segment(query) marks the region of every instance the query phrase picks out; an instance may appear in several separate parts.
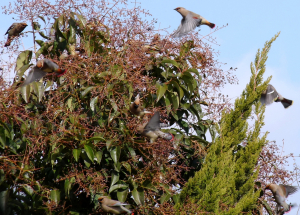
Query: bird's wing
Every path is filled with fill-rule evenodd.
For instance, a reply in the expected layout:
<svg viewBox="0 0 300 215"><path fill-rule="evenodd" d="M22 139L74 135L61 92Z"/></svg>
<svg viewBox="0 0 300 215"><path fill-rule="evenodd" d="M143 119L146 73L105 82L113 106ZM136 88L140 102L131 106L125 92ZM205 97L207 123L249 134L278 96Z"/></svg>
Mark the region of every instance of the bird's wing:
<svg viewBox="0 0 300 215"><path fill-rule="evenodd" d="M261 96L260 100L262 104L265 104L268 105L275 101L277 99L279 94L278 93L275 88L271 85L269 84L267 88L266 93L263 93Z"/></svg>
<svg viewBox="0 0 300 215"><path fill-rule="evenodd" d="M193 30L198 26L200 25L201 21L201 19L197 18L192 15L192 13L189 13L186 17L181 20L181 23L177 30L176 30L172 36L176 38L176 37L180 37L184 36L189 33L189 32Z"/></svg>
<svg viewBox="0 0 300 215"><path fill-rule="evenodd" d="M8 29L6 33L5 34L5 35L9 33L9 31L15 27L17 23L13 23Z"/></svg>
<svg viewBox="0 0 300 215"><path fill-rule="evenodd" d="M104 204L102 204L102 209L106 212L116 214L120 214L124 211L120 208L116 208L110 207Z"/></svg>
<svg viewBox="0 0 300 215"><path fill-rule="evenodd" d="M59 68L59 66L55 63L52 61L48 59L44 59L43 62L44 60L44 65L42 69L42 70L46 72L53 72L58 70Z"/></svg>
<svg viewBox="0 0 300 215"><path fill-rule="evenodd" d="M156 112L152 117L147 124L144 129L144 132L147 133L151 131L159 130L160 128L160 117L159 112Z"/></svg>
<svg viewBox="0 0 300 215"><path fill-rule="evenodd" d="M118 202L120 201L116 201L116 203L110 206L118 207L116 206L119 206L120 207L124 205L129 205L129 204Z"/></svg>
<svg viewBox="0 0 300 215"><path fill-rule="evenodd" d="M30 71L27 77L26 78L26 79L22 85L23 86L25 86L35 81L37 81L44 77L47 73L36 67L33 67Z"/></svg>
<svg viewBox="0 0 300 215"><path fill-rule="evenodd" d="M280 184L279 186L284 190L285 188L286 192L286 197L287 197L292 194L295 193L298 189L298 188L294 186L284 185Z"/></svg>

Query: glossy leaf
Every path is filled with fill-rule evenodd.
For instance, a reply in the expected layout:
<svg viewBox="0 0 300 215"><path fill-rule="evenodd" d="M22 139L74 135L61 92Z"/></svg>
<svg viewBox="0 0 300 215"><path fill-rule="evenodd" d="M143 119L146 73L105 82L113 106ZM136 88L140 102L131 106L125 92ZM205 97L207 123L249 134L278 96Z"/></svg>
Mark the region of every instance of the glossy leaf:
<svg viewBox="0 0 300 215"><path fill-rule="evenodd" d="M109 190L109 194L110 193L118 189L124 189L128 187L128 185L121 184L118 184L111 186Z"/></svg>
<svg viewBox="0 0 300 215"><path fill-rule="evenodd" d="M97 163L100 164L101 162L102 157L103 153L102 151L97 151L95 154L95 155L97 159Z"/></svg>
<svg viewBox="0 0 300 215"><path fill-rule="evenodd" d="M119 161L120 156L121 152L121 150L120 146L115 146L111 148L110 153L111 156L114 162L114 163L118 163Z"/></svg>
<svg viewBox="0 0 300 215"><path fill-rule="evenodd" d="M81 153L81 149L73 149L73 156L76 161L77 163L78 161Z"/></svg>
<svg viewBox="0 0 300 215"><path fill-rule="evenodd" d="M85 153L86 151L87 155L92 162L94 159L94 152L92 148L93 147L91 147L88 145L84 145Z"/></svg>
<svg viewBox="0 0 300 215"><path fill-rule="evenodd" d="M125 202L127 198L129 191L128 187L127 189L122 190L117 192L117 195L118 201L123 202Z"/></svg>
<svg viewBox="0 0 300 215"><path fill-rule="evenodd" d="M144 205L144 190L141 188L134 188L132 192L133 197L136 204L139 205Z"/></svg>
<svg viewBox="0 0 300 215"><path fill-rule="evenodd" d="M90 102L90 107L92 111L95 111L95 105L96 105L98 100L98 96L97 96L93 98L92 98Z"/></svg>
<svg viewBox="0 0 300 215"><path fill-rule="evenodd" d="M178 68L179 68L179 66L177 62L173 60L169 59L165 59L167 60L164 60L160 63L168 63L173 65Z"/></svg>
<svg viewBox="0 0 300 215"><path fill-rule="evenodd" d="M95 87L87 87L81 94L82 98L83 97L93 89Z"/></svg>
<svg viewBox="0 0 300 215"><path fill-rule="evenodd" d="M159 101L165 93L168 87L169 86L165 84L161 84L163 85L158 84L157 93L157 101Z"/></svg>
<svg viewBox="0 0 300 215"><path fill-rule="evenodd" d="M111 186L112 186L118 182L119 180L119 173L115 171L112 171L111 180Z"/></svg>
<svg viewBox="0 0 300 215"><path fill-rule="evenodd" d="M52 190L50 193L50 199L56 203L57 205L60 200L60 191L58 190Z"/></svg>
<svg viewBox="0 0 300 215"><path fill-rule="evenodd" d="M32 55L32 51L28 50L24 50L26 51L23 51L18 55L16 63L15 72L16 70L18 75L18 70L23 66L29 64L30 60L31 62Z"/></svg>
<svg viewBox="0 0 300 215"><path fill-rule="evenodd" d="M30 94L30 85L28 85L21 87L21 89L20 90L22 98L24 99L26 103L28 103Z"/></svg>
<svg viewBox="0 0 300 215"><path fill-rule="evenodd" d="M171 198L171 194L167 193L165 193L161 196L160 201L160 203L163 204Z"/></svg>

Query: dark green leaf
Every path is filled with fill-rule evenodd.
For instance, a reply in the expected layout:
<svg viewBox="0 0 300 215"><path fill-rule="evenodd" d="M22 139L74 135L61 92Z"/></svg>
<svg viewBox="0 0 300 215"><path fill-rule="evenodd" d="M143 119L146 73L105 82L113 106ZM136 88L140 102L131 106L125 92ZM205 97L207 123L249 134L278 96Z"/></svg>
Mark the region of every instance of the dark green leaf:
<svg viewBox="0 0 300 215"><path fill-rule="evenodd" d="M144 205L144 190L141 188L134 188L132 192L133 197L136 204L139 205Z"/></svg>
<svg viewBox="0 0 300 215"><path fill-rule="evenodd" d="M93 89L95 87L87 87L81 94L82 98L83 97Z"/></svg>
<svg viewBox="0 0 300 215"><path fill-rule="evenodd" d="M94 161L94 152L92 148L93 147L91 147L88 145L84 145L85 153L86 151L87 155L92 162Z"/></svg>
<svg viewBox="0 0 300 215"><path fill-rule="evenodd" d="M118 201L123 202L125 202L127 198L129 190L128 188L126 189L125 189L122 191L118 191L117 194Z"/></svg>
<svg viewBox="0 0 300 215"><path fill-rule="evenodd" d="M52 190L50 193L50 199L56 203L57 205L60 200L60 191L58 190Z"/></svg>
<svg viewBox="0 0 300 215"><path fill-rule="evenodd" d="M167 201L171 198L171 194L167 193L165 193L161 196L160 200L160 204L165 204L163 203Z"/></svg>
<svg viewBox="0 0 300 215"><path fill-rule="evenodd" d="M118 163L119 161L120 156L121 152L121 150L120 146L115 146L111 148L110 153L111 156L114 162L114 163Z"/></svg>
<svg viewBox="0 0 300 215"><path fill-rule="evenodd" d="M21 88L20 90L22 98L24 99L27 104L29 99L30 93L30 85L27 85L22 87Z"/></svg>
<svg viewBox="0 0 300 215"><path fill-rule="evenodd" d="M115 185L119 180L119 173L115 171L112 171L111 180L111 186Z"/></svg>
<svg viewBox="0 0 300 215"><path fill-rule="evenodd" d="M173 65L178 68L179 68L179 66L177 62L173 60L169 59L165 59L167 60L164 60L160 63L168 63Z"/></svg>
<svg viewBox="0 0 300 215"><path fill-rule="evenodd" d="M77 163L79 158L80 157L81 151L81 150L82 149L73 149L73 156L76 161Z"/></svg>
<svg viewBox="0 0 300 215"><path fill-rule="evenodd" d="M103 153L102 151L97 151L95 155L97 159L97 163L100 164L101 162L102 157Z"/></svg>
<svg viewBox="0 0 300 215"><path fill-rule="evenodd" d="M109 190L109 194L110 193L117 189L124 189L128 187L128 185L122 184L118 184L111 186Z"/></svg>

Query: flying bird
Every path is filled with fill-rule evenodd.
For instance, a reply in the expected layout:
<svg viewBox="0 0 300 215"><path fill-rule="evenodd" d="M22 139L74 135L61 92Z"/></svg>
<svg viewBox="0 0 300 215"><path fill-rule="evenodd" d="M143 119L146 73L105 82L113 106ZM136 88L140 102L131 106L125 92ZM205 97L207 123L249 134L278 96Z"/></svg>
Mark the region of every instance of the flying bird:
<svg viewBox="0 0 300 215"><path fill-rule="evenodd" d="M298 189L297 187L293 186L284 185L280 184L281 185L272 184L268 184L265 189L269 189L272 192L275 199L276 204L277 202L276 211L278 211L280 205L281 206L282 206L284 210L284 212L289 212L293 206L294 205L288 205L285 201L287 197L291 194L295 193Z"/></svg>
<svg viewBox="0 0 300 215"><path fill-rule="evenodd" d="M137 130L145 136L149 138L151 143L155 142L155 140L159 137L163 138L167 140L173 141L174 137L171 133L165 133L160 130L162 129L160 128L168 126L166 124L160 123L160 116L159 112L156 112L149 121L149 122L145 124L138 127Z"/></svg>
<svg viewBox="0 0 300 215"><path fill-rule="evenodd" d="M11 43L15 37L18 37L21 32L26 28L27 24L25 23L13 23L9 28L5 34L5 35L8 34L8 37L6 42L4 46L6 46L4 47L10 46Z"/></svg>
<svg viewBox="0 0 300 215"><path fill-rule="evenodd" d="M130 109L131 113L138 116L142 116L147 113L152 113L148 111L145 111L147 110L141 108L140 104L140 100L139 93L136 97L134 102L130 105Z"/></svg>
<svg viewBox="0 0 300 215"><path fill-rule="evenodd" d="M22 86L25 86L35 81L37 81L39 80L48 74L53 73L57 73L55 74L59 77L66 73L66 70L64 70L60 69L58 65L52 61L48 59L42 59L44 60L39 60L36 65L32 68Z"/></svg>
<svg viewBox="0 0 300 215"><path fill-rule="evenodd" d="M262 94L260 100L263 105L265 104L268 105L272 103L273 101L277 102L281 102L284 107L285 108L286 108L290 107L293 103L293 101L285 98L279 94L273 86L269 84L267 88Z"/></svg>
<svg viewBox="0 0 300 215"><path fill-rule="evenodd" d="M207 25L211 28L215 28L215 24L210 22L203 17L197 14L182 7L178 7L173 10L175 10L181 14L183 18L182 17L181 23L177 30L173 33L172 37L176 38L177 36L178 38L184 36L197 27L198 27L201 25Z"/></svg>
<svg viewBox="0 0 300 215"><path fill-rule="evenodd" d="M132 212L123 205L128 205L129 204L125 204L118 201L109 199L107 196L102 196L98 198L98 200L101 204L102 208L105 212L116 214L130 213Z"/></svg>

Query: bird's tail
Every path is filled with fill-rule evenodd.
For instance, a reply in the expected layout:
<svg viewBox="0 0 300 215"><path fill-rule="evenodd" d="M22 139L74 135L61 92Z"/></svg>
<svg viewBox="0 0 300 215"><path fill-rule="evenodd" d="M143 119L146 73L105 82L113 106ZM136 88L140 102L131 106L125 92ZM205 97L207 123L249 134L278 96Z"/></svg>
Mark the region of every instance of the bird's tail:
<svg viewBox="0 0 300 215"><path fill-rule="evenodd" d="M202 19L201 25L202 24L203 25L207 25L211 28L214 28L215 26L215 24L210 22L205 19Z"/></svg>
<svg viewBox="0 0 300 215"><path fill-rule="evenodd" d="M65 70L58 69L56 72L60 75L56 75L59 77L65 74L67 72L66 68Z"/></svg>
<svg viewBox="0 0 300 215"><path fill-rule="evenodd" d="M283 212L288 213L290 212L292 208L299 206L295 203L296 204L292 204L288 205L289 207L289 209Z"/></svg>
<svg viewBox="0 0 300 215"><path fill-rule="evenodd" d="M6 46L4 47L10 46L11 42L12 42L13 38L8 37L8 38L4 46Z"/></svg>
<svg viewBox="0 0 300 215"><path fill-rule="evenodd" d="M121 206L122 209L128 213L132 214L130 213L132 213L130 210L123 206Z"/></svg>
<svg viewBox="0 0 300 215"><path fill-rule="evenodd" d="M159 131L158 134L161 138L163 138L167 140L173 141L174 140L174 136L170 133L165 133L161 131Z"/></svg>
<svg viewBox="0 0 300 215"><path fill-rule="evenodd" d="M286 108L290 107L293 103L293 101L285 98L284 97L282 101L281 99L281 102L284 107L285 108Z"/></svg>

